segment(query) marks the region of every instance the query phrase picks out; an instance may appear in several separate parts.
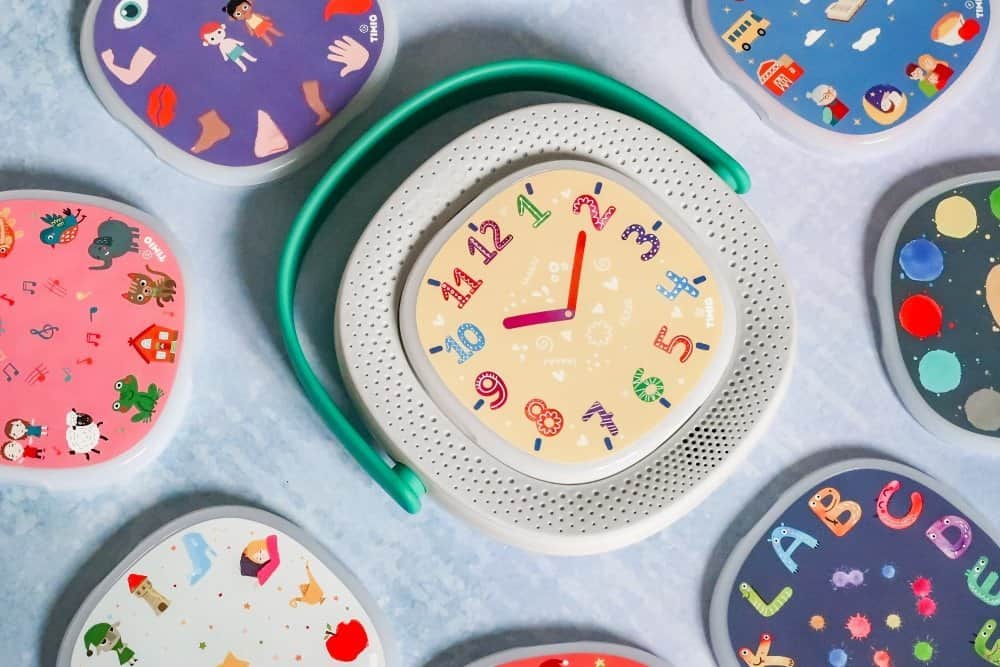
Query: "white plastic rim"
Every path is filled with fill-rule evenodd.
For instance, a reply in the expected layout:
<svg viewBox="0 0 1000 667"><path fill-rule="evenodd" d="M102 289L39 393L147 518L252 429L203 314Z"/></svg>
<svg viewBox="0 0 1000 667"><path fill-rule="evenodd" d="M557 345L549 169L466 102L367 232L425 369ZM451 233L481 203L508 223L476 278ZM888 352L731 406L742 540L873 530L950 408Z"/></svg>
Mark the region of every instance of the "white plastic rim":
<svg viewBox="0 0 1000 667"><path fill-rule="evenodd" d="M570 654L586 653L611 655L631 660L650 667L670 667L669 663L649 653L630 647L600 642L573 642L569 643L555 644L534 647L524 647L507 650L481 659L472 663L467 667L495 667L514 661Z"/></svg>
<svg viewBox="0 0 1000 667"><path fill-rule="evenodd" d="M604 552L636 542L661 530L695 506L732 472L784 393L793 356L794 320L791 296L767 234L739 197L702 162L673 140L630 117L598 107L576 104L551 104L520 109L485 122L443 148L398 187L362 234L346 266L337 303L336 320L337 355L350 397L379 443L420 477L433 496L463 518L496 537L526 549L564 555ZM720 383L706 401L671 438L643 460L607 478L583 484L564 485L541 481L500 461L464 435L419 382L403 348L397 314L404 280L423 242L494 182L534 164L567 158L582 159L620 173L648 188L679 213L699 242L699 251L723 267L717 279L726 283L737 302L733 312L737 346ZM358 285L367 287L362 297L352 296Z"/></svg>
<svg viewBox="0 0 1000 667"><path fill-rule="evenodd" d="M244 519L266 525L288 535L321 560L359 602L377 630L384 652L384 664L389 667L399 664L397 649L384 614L363 585L328 549L299 527L283 518L260 509L242 506L218 506L191 512L168 523L145 539L122 560L94 589L75 613L66 630L60 644L56 667L70 667L74 644L78 639L84 624L93 610L130 569L148 553L174 535L195 525L215 519Z"/></svg>
<svg viewBox="0 0 1000 667"><path fill-rule="evenodd" d="M696 34L709 62L718 75L742 96L760 118L775 130L806 146L826 151L834 151L846 147L855 148L880 146L891 140L911 134L917 135L935 123L938 116L947 112L956 113L961 109L957 101L983 79L996 59L995 55L1000 47L1000 30L991 24L975 60L948 89L945 102L939 101L933 106L941 111L926 110L884 131L863 135L840 134L826 130L805 120L776 101L763 86L758 85L734 62L711 24L707 3L711 0L691 0L691 14ZM1000 8L1000 0L987 0L993 17Z"/></svg>
<svg viewBox="0 0 1000 667"><path fill-rule="evenodd" d="M728 285L721 285L724 317L722 336L711 365L701 377L695 390L682 401L674 404L669 415L656 428L627 447L620 456L603 459L594 462L569 464L548 462L511 447L500 436L477 420L469 411L460 407L452 409L452 394L434 370L420 345L415 316L418 289L422 287L420 279L440 249L479 207L515 182L544 171L566 169L589 172L599 179L625 181L622 174L589 162L574 160L558 160L533 166L510 175L487 188L441 229L430 243L425 246L409 273L413 279L408 280L401 296L398 319L408 363L417 369L424 388L436 403L445 407L446 413L470 440L482 446L490 455L533 478L564 485L584 483L606 478L636 463L647 456L680 428L713 391L729 363L735 344L735 332L729 315L735 308ZM679 213L646 187L633 182L624 182L625 186L649 203L663 220L670 220L672 228L694 247L699 248L698 239ZM705 258L713 275L722 273L717 256Z"/></svg>
<svg viewBox="0 0 1000 667"><path fill-rule="evenodd" d="M383 18L383 48L382 53L368 80L348 105L327 122L323 129L301 145L259 165L236 167L213 164L181 149L154 131L125 104L111 86L95 54L94 43L94 24L100 0L91 0L83 19L80 46L82 63L87 79L101 103L114 118L133 132L149 147L158 158L179 171L206 181L227 186L252 186L280 179L303 167L329 147L335 136L355 117L362 113L373 101L389 78L398 51L399 35L391 0L378 0Z"/></svg>
<svg viewBox="0 0 1000 667"><path fill-rule="evenodd" d="M918 209L933 199L962 186L1000 180L1000 171L990 171L951 178L924 189L907 200L889 220L880 240L876 255L873 280L874 295L881 337L882 356L886 371L897 394L910 414L927 430L946 443L956 442L989 454L997 454L1000 438L978 433L958 427L940 415L926 403L916 388L910 375L903 363L896 324L896 312L893 307L891 282L889 277L894 269L896 243L904 227Z"/></svg>
<svg viewBox="0 0 1000 667"><path fill-rule="evenodd" d="M182 349L171 394L154 427L144 439L125 452L111 459L76 468L14 469L8 466L0 466L0 483L14 483L40 486L51 491L65 491L103 487L117 483L141 471L156 459L173 437L179 427L192 391L192 362L186 349L191 343L182 341ZM200 333L198 324L192 314L197 313L198 289L190 289L188 282L189 270L179 241L163 223L145 212L117 201L104 198L65 192L34 189L0 192L4 199L53 199L116 210L152 228L165 239L171 249L184 277L185 293L185 341L197 338Z"/></svg>

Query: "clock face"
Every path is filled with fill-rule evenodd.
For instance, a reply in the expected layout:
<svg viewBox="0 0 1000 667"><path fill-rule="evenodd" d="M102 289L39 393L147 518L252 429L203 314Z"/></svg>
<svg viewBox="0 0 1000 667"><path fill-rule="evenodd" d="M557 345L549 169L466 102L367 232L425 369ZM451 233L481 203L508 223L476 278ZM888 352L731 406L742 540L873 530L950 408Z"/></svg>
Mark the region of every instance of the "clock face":
<svg viewBox="0 0 1000 667"><path fill-rule="evenodd" d="M727 364L733 344L729 296L710 262L697 251L684 224L656 197L621 174L587 163L561 161L522 171L488 190L441 230L419 257L405 286L399 315L404 347L420 382L453 422L491 454L526 474L558 483L580 483L611 475L640 459L668 439L706 399Z"/></svg>

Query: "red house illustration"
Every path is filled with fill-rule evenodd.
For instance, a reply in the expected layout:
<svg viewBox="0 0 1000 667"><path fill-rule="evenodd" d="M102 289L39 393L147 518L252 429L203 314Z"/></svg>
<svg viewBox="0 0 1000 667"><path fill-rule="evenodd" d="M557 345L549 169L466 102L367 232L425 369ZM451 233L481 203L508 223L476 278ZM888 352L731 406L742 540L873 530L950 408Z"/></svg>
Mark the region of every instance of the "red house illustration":
<svg viewBox="0 0 1000 667"><path fill-rule="evenodd" d="M775 60L767 60L762 62L758 69L759 82L778 96L782 96L805 72L799 64L786 54Z"/></svg>
<svg viewBox="0 0 1000 667"><path fill-rule="evenodd" d="M156 324L152 324L134 337L129 339L129 344L134 348L147 364L155 362L161 362L174 363L178 344L179 332Z"/></svg>

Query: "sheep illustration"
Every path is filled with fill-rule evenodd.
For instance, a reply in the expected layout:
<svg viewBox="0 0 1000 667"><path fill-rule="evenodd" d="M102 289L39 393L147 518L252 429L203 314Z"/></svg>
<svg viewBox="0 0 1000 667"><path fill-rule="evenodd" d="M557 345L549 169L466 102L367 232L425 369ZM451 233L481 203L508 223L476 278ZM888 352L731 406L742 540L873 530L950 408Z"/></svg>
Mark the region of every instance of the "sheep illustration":
<svg viewBox="0 0 1000 667"><path fill-rule="evenodd" d="M100 432L103 421L94 422L91 415L71 409L66 416L67 431L66 438L70 455L82 454L89 462L91 453L100 454L97 445L102 441L108 441L107 437Z"/></svg>

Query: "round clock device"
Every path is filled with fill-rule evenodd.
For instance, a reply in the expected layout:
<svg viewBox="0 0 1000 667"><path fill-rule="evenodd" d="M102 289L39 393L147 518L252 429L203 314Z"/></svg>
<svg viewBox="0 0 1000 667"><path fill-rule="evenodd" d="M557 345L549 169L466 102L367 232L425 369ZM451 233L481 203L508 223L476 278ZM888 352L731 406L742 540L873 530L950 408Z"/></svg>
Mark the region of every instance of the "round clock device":
<svg viewBox="0 0 1000 667"><path fill-rule="evenodd" d="M327 174L293 225L279 271L279 308L286 345L305 390L338 437L382 486L408 511L416 511L426 491L485 531L525 548L557 554L597 553L641 540L683 514L719 484L782 391L794 343L791 299L768 236L738 196L750 185L743 168L715 144L655 102L611 79L573 66L541 61L511 61L471 70L433 86L386 117L349 149ZM594 104L560 103L517 109L478 126L440 150L397 189L364 231L344 271L335 312L337 351L346 388L379 449L359 434L338 409L307 364L294 327L294 285L309 241L338 198L399 139L460 103L502 92L525 89L569 94Z"/></svg>

